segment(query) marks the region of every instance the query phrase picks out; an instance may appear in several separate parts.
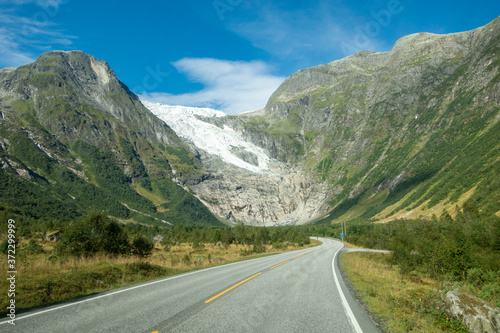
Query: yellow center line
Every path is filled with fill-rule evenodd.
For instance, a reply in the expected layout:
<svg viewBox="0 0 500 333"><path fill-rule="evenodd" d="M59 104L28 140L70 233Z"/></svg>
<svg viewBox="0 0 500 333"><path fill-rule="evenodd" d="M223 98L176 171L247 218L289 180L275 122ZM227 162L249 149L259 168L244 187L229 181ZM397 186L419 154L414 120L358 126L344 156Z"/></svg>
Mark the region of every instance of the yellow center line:
<svg viewBox="0 0 500 333"><path fill-rule="evenodd" d="M269 268L272 269L279 266L284 264L290 261L291 260L287 260L287 261L281 263L271 267Z"/></svg>
<svg viewBox="0 0 500 333"><path fill-rule="evenodd" d="M220 293L204 302L205 304L210 302L222 295L231 290L244 283L257 276L261 274L263 272L260 272L244 280L229 288Z"/></svg>
<svg viewBox="0 0 500 333"><path fill-rule="evenodd" d="M305 255L306 254L301 254L303 255L300 255L292 259L296 259L301 257Z"/></svg>

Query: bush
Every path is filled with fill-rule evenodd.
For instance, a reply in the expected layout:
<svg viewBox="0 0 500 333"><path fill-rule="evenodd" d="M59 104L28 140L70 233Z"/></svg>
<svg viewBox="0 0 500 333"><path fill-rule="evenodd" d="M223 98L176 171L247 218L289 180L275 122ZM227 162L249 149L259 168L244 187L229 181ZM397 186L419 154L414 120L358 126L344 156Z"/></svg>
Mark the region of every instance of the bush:
<svg viewBox="0 0 500 333"><path fill-rule="evenodd" d="M185 254L182 259L183 263L189 266L190 264L191 266L191 256L189 254Z"/></svg>
<svg viewBox="0 0 500 333"><path fill-rule="evenodd" d="M149 256L152 252L154 245L152 241L144 236L135 237L132 243L132 253L140 257L145 257Z"/></svg>
<svg viewBox="0 0 500 333"><path fill-rule="evenodd" d="M262 253L266 252L266 247L261 244L255 243L254 243L252 247L252 252L255 253Z"/></svg>

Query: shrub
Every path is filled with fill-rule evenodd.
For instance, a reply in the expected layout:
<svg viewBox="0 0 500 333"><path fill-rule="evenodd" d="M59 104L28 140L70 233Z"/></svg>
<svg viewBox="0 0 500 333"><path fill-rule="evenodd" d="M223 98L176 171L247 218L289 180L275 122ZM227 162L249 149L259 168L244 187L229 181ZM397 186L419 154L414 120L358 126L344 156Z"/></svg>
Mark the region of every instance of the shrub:
<svg viewBox="0 0 500 333"><path fill-rule="evenodd" d="M252 252L255 253L261 253L266 252L266 247L264 245L256 243L254 243L252 248Z"/></svg>
<svg viewBox="0 0 500 333"><path fill-rule="evenodd" d="M191 263L191 256L189 254L185 254L182 259L183 263L189 266Z"/></svg>
<svg viewBox="0 0 500 333"><path fill-rule="evenodd" d="M145 257L149 256L152 252L154 245L152 241L144 236L135 237L132 243L132 253L140 257Z"/></svg>
<svg viewBox="0 0 500 333"><path fill-rule="evenodd" d="M153 265L148 262L138 261L139 262L129 263L131 264L126 264L126 273L130 274L139 275L147 277L151 277L164 275L168 273L167 269L157 265Z"/></svg>

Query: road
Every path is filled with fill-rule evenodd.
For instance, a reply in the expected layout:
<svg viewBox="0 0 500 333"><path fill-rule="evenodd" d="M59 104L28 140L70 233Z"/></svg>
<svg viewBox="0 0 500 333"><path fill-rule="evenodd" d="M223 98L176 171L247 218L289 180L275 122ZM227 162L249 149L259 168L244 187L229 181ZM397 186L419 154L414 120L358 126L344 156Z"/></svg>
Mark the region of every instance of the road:
<svg viewBox="0 0 500 333"><path fill-rule="evenodd" d="M344 245L340 242L320 237L323 244L317 247L301 250L199 270L112 291L18 315L15 327L2 321L0 325L0 332L145 332L309 332L378 332L363 309L352 297L344 285L337 267L337 255Z"/></svg>

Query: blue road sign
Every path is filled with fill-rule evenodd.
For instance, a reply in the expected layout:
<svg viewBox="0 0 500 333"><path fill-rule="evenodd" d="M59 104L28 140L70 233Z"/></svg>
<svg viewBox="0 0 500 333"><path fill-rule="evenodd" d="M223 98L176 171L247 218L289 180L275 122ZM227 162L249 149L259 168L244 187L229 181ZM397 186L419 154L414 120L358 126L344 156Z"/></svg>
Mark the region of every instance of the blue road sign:
<svg viewBox="0 0 500 333"><path fill-rule="evenodd" d="M341 235L342 239L344 236L344 234L342 232Z"/></svg>

